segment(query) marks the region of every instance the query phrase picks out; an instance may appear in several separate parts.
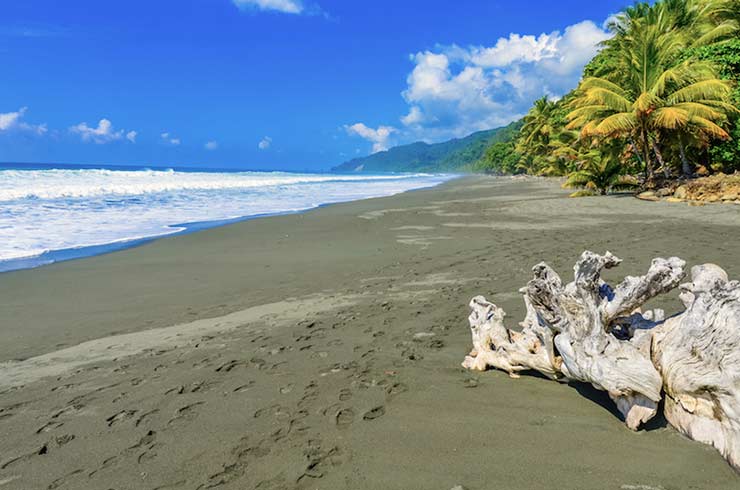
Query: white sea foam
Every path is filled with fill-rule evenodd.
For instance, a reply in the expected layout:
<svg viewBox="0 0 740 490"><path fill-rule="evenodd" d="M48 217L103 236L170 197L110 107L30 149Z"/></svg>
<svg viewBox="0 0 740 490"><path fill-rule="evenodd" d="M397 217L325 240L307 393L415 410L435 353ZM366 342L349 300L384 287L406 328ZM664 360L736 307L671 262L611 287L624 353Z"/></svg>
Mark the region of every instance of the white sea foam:
<svg viewBox="0 0 740 490"><path fill-rule="evenodd" d="M424 174L393 176L303 174L260 172L189 172L150 170L132 171L78 169L74 170L0 170L0 261L37 256L45 252L92 246L165 235L181 231L183 223L224 220L261 214L298 211L324 204L389 195L412 189L434 185L450 177Z"/></svg>
<svg viewBox="0 0 740 490"><path fill-rule="evenodd" d="M0 202L26 198L50 199L63 198L82 198L111 195L118 196L194 190L221 190L328 182L350 182L388 180L399 180L398 176L327 175L295 174L276 172L235 172L231 173L183 172L154 170L126 171L99 169L83 169L77 170L56 169L52 170L0 170ZM429 175L415 174L403 178L425 177Z"/></svg>

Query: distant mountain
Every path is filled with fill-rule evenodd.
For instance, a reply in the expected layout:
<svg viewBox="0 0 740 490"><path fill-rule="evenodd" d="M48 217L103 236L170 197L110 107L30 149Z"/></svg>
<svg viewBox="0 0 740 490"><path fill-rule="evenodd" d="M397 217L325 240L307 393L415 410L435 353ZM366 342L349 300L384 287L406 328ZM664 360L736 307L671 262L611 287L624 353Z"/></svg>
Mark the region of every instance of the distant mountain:
<svg viewBox="0 0 740 490"><path fill-rule="evenodd" d="M481 158L487 148L494 143L507 141L514 137L522 123L518 121L503 127L474 133L466 137L435 144L420 142L394 147L386 151L380 152L364 157L353 159L333 168L333 172L364 172L368 173L379 172L448 172L464 170Z"/></svg>

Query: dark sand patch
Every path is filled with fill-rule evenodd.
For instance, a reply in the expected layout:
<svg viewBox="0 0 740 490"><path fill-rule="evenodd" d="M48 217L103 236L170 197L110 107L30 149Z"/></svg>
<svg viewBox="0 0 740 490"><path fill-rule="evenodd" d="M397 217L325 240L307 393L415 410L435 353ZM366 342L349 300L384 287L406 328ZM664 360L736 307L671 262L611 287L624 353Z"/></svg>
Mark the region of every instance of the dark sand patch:
<svg viewBox="0 0 740 490"><path fill-rule="evenodd" d="M16 380L0 388L0 487L4 489L304 489L450 489L459 484L468 489L740 489L740 479L713 449L686 439L659 423L637 434L625 429L601 393L526 376L514 381L500 372L469 373L458 365L470 347L467 301L475 294L485 294L505 308L514 322L524 311L516 290L529 280L531 266L544 259L565 275L582 249L609 250L626 260L613 277L641 273L655 255L679 255L691 264L708 261L720 263L733 278L740 278L740 264L734 244L740 239L740 218L735 207L693 207L644 202L620 197L571 200L553 182L470 178L394 197L337 205L300 215L267 218L161 241L136 249L38 269L0 275L0 299L4 320L0 330L0 359L28 359L0 366L3 378ZM439 236L439 229L452 238L417 247L398 243L398 234ZM463 226L441 228L451 216ZM675 310L675 297L659 305Z"/></svg>

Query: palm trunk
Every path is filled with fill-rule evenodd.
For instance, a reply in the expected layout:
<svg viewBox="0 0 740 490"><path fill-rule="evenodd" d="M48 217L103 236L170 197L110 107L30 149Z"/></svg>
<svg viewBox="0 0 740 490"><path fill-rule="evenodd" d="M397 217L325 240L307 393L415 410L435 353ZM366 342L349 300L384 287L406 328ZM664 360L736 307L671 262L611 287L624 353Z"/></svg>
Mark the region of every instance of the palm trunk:
<svg viewBox="0 0 740 490"><path fill-rule="evenodd" d="M692 174L692 169L690 165L686 156L684 142L683 144L683 139L679 137L679 143L680 157L682 165L682 173L685 178L690 178Z"/></svg>
<svg viewBox="0 0 740 490"><path fill-rule="evenodd" d="M635 142L634 137L630 137L629 141L633 151L635 155L640 163L640 165L644 165L644 163L641 155L637 145Z"/></svg>
<svg viewBox="0 0 740 490"><path fill-rule="evenodd" d="M660 166L666 179L670 178L670 172L668 168L665 164L664 160L658 146L656 142L652 142L652 147L655 154L657 160Z"/></svg>
<svg viewBox="0 0 740 490"><path fill-rule="evenodd" d="M649 137L647 131L643 123L643 126L641 132L641 143L642 149L645 168L645 183L647 187L651 186L653 179L653 171L652 164L650 156L650 148Z"/></svg>

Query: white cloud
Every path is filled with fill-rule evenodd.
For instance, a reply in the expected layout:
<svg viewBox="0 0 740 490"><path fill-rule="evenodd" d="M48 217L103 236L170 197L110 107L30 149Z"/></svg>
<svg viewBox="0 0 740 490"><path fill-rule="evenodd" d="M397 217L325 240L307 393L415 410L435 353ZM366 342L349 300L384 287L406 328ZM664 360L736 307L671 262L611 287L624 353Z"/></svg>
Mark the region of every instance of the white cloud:
<svg viewBox="0 0 740 490"><path fill-rule="evenodd" d="M441 46L434 50L416 53L410 57L415 66L407 79L407 89L401 94L409 105L408 113L401 118L407 136L434 140L463 136L472 132L504 125L523 116L534 100L544 95L556 98L561 96L577 85L584 65L598 52L600 43L611 36L608 32L590 21L584 21L567 27L563 32L544 33L537 36L514 34L499 39L491 46Z"/></svg>
<svg viewBox="0 0 740 490"><path fill-rule="evenodd" d="M22 119L27 111L27 107L21 107L18 111L6 113L0 113L0 131L7 131L17 129L34 132L39 135L45 134L48 130L46 124L35 125L24 122Z"/></svg>
<svg viewBox="0 0 740 490"><path fill-rule="evenodd" d="M133 131L129 131L126 135L126 139L131 142L134 143L136 142L137 132L132 130Z"/></svg>
<svg viewBox="0 0 740 490"><path fill-rule="evenodd" d="M177 146L181 144L181 139L179 138L174 137L168 132L163 132L160 136L163 141L173 146Z"/></svg>
<svg viewBox="0 0 740 490"><path fill-rule="evenodd" d="M372 152L375 153L389 149L388 148L389 139L392 133L396 132L396 129L390 126L380 126L376 129L371 128L362 123L357 123L350 126L346 126L345 128L348 133L359 136L373 143Z"/></svg>
<svg viewBox="0 0 740 490"><path fill-rule="evenodd" d="M272 143L272 138L265 136L258 144L258 148L261 150L265 150L269 149Z"/></svg>
<svg viewBox="0 0 740 490"><path fill-rule="evenodd" d="M20 119L23 115L27 109L25 107L15 112L5 113L0 113L0 131L4 131L9 129L17 125Z"/></svg>
<svg viewBox="0 0 740 490"><path fill-rule="evenodd" d="M116 131L113 126L110 120L103 118L98 123L98 127L90 127L85 121L79 124L70 128L70 131L80 135L83 142L93 142L97 144L103 144L123 139L124 137L132 142L135 140L136 132L132 131L127 132L122 129ZM129 136L133 133L132 137Z"/></svg>
<svg viewBox="0 0 740 490"><path fill-rule="evenodd" d="M205 149L210 151L218 149L219 145L217 141L209 141L204 145Z"/></svg>
<svg viewBox="0 0 740 490"><path fill-rule="evenodd" d="M301 0L232 0L237 7L245 9L248 8L264 11L274 11L291 14L299 14L303 13L305 9Z"/></svg>

